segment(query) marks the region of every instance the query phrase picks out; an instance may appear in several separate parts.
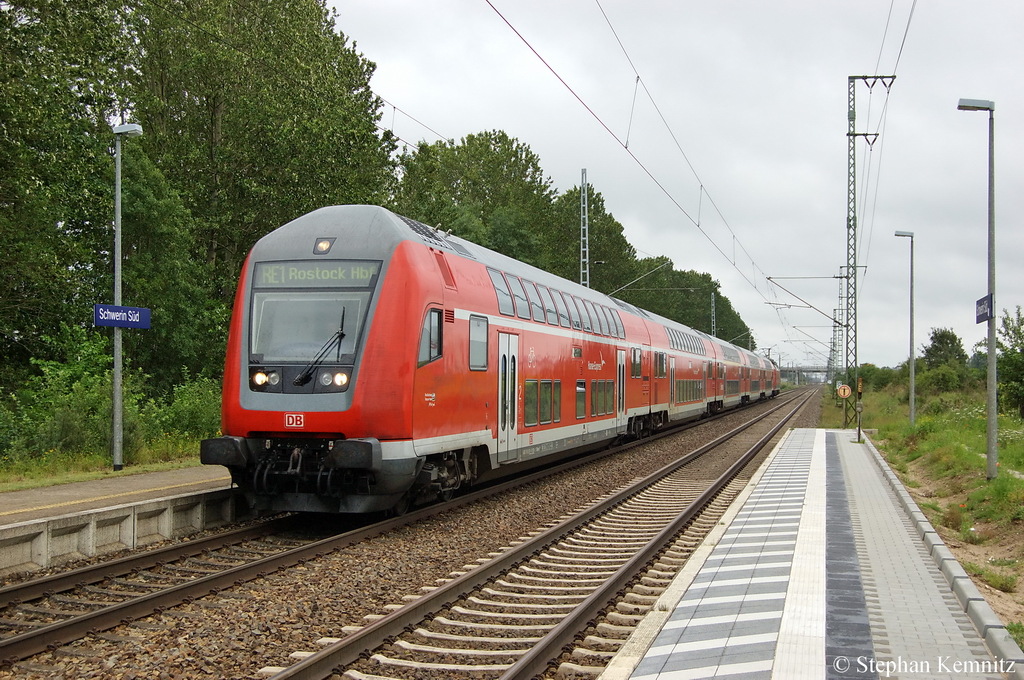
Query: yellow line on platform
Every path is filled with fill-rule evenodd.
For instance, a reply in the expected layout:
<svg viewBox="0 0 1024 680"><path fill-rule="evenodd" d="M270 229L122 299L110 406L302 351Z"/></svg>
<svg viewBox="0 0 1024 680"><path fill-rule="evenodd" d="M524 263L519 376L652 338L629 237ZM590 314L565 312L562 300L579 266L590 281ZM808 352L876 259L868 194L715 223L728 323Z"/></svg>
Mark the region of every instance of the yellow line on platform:
<svg viewBox="0 0 1024 680"><path fill-rule="evenodd" d="M0 516L24 513L78 504L88 503L88 502L140 494L155 491L159 491L195 485L204 482L188 482L177 484L139 490L106 495L89 498L58 503L10 511L0 512ZM214 482L220 480L212 479L207 481Z"/></svg>

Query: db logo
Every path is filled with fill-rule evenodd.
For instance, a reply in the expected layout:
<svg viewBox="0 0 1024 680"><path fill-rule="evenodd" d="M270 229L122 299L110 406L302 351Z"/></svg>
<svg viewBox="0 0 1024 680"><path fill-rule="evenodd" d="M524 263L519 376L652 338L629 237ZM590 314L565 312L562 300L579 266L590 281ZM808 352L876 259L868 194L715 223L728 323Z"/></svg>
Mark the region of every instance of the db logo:
<svg viewBox="0 0 1024 680"><path fill-rule="evenodd" d="M294 413L286 413L284 416L285 420L284 424L286 428L298 428L300 429L304 427L304 414Z"/></svg>

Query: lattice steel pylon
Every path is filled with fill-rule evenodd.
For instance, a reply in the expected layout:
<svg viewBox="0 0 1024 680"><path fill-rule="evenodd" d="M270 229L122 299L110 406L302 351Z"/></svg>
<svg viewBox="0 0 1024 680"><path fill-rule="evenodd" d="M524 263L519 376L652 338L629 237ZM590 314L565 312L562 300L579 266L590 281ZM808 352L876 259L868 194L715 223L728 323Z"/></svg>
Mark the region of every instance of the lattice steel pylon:
<svg viewBox="0 0 1024 680"><path fill-rule="evenodd" d="M581 223L580 256L580 284L586 287L590 288L589 273L589 231L588 188L586 176L586 168L582 169L581 188L580 225Z"/></svg>
<svg viewBox="0 0 1024 680"><path fill-rule="evenodd" d="M846 326L846 343L844 365L846 376L852 376L854 391L850 398L844 401L844 428L849 427L856 418L857 380L859 373L857 346L857 285L859 272L857 261L857 213L856 190L856 138L863 135L871 145L877 138L877 133L856 133L856 111L855 98L857 81L864 81L870 90L881 81L888 92L896 76L848 76L848 179L846 313L844 321Z"/></svg>

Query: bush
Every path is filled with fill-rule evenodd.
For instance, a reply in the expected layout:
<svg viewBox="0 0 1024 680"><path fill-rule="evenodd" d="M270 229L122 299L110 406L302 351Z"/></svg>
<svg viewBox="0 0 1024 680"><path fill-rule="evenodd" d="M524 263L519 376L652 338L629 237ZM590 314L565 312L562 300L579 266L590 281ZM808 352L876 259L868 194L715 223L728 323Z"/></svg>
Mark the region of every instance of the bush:
<svg viewBox="0 0 1024 680"><path fill-rule="evenodd" d="M153 407L151 413L163 433L176 433L197 438L203 438L213 436L219 432L221 412L221 381L201 377L192 379L186 374L186 382L175 386L170 401L164 405Z"/></svg>
<svg viewBox="0 0 1024 680"><path fill-rule="evenodd" d="M111 451L112 428L112 384L111 363L104 335L83 329L65 329L65 335L58 342L67 357L64 361L35 360L36 373L17 394L6 396L0 407L0 468L9 471L27 467L69 469L92 458L104 461ZM220 381L202 377L188 377L166 398L146 399L141 386L149 384L148 377L128 367L124 372L122 410L123 432L123 462L128 465L143 462L163 461L195 456L195 439L216 435L220 424Z"/></svg>
<svg viewBox="0 0 1024 680"><path fill-rule="evenodd" d="M960 374L952 365L944 364L926 371L917 378L916 383L921 393L939 394L946 392L953 392L961 388L963 382Z"/></svg>

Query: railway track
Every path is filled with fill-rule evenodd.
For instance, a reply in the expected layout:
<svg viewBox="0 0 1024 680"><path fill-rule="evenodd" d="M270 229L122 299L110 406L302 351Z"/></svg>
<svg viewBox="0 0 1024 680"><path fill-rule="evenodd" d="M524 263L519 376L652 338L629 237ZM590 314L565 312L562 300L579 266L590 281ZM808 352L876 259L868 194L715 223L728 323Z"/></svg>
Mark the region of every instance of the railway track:
<svg viewBox="0 0 1024 680"><path fill-rule="evenodd" d="M350 680L493 678L525 680L544 674L553 666L564 674L596 676L667 585L703 534L711 529L745 483L737 476L806 402L806 397L714 480L692 480L685 467L690 461L732 440L755 423L748 423L642 480L591 505L551 527L473 565L396 610L342 638L320 640L326 649L294 653L298 662L286 668L268 668L260 673L279 679L317 680L337 673ZM783 405L753 422L762 420L787 405Z"/></svg>
<svg viewBox="0 0 1024 680"><path fill-rule="evenodd" d="M318 558L368 538L475 501L588 462L594 458L572 461L520 478L460 497L449 503L425 508L407 515L320 540L301 541L279 538L280 532L288 530L288 518L182 543L117 560L0 589L0 666L7 667L46 650L55 650L87 635L105 636L104 631L207 595L229 589L241 583ZM623 448L629 448L652 441L648 438ZM665 433L669 437L680 430Z"/></svg>

